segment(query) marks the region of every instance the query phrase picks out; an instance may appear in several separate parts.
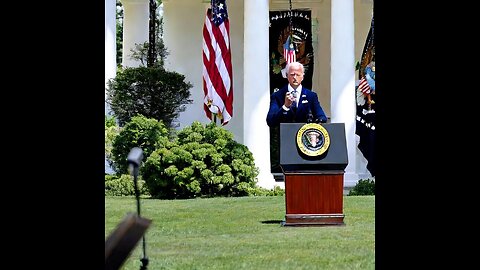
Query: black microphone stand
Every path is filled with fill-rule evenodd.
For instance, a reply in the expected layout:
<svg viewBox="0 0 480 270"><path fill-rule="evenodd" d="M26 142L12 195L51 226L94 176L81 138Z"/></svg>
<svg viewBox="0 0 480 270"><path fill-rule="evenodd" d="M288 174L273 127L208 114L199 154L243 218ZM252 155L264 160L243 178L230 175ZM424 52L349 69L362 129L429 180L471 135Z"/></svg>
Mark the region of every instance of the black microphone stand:
<svg viewBox="0 0 480 270"><path fill-rule="evenodd" d="M137 204L137 212L139 217L141 216L140 203L140 196L137 181L138 172L139 168L135 165L133 170L134 174L134 185L135 193ZM142 263L140 270L146 270L149 262L148 256L147 258L146 253L146 246L145 235L143 235L142 243L143 249L143 256L140 260Z"/></svg>
<svg viewBox="0 0 480 270"><path fill-rule="evenodd" d="M133 166L134 186L135 193L137 204L137 212L139 218L141 216L140 203L140 193L138 187L137 180L139 169L140 164L143 158L143 153L141 149L137 147L138 148L133 148L130 153L128 158L129 166ZM143 263L140 267L140 270L147 270L147 266L149 262L149 260L147 256L146 255L146 246L145 235L143 235L142 243L143 249L143 256L144 257L139 260Z"/></svg>

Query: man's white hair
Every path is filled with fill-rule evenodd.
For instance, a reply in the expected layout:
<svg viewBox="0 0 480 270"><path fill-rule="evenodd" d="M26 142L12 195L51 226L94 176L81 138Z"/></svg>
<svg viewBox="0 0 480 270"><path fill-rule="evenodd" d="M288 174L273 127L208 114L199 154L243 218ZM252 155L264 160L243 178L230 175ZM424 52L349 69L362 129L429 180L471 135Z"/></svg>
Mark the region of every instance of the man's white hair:
<svg viewBox="0 0 480 270"><path fill-rule="evenodd" d="M291 62L286 65L285 69L287 72L288 73L290 72L290 68L293 67L300 67L302 71L302 74L304 74L304 68L303 64L302 64L299 62Z"/></svg>

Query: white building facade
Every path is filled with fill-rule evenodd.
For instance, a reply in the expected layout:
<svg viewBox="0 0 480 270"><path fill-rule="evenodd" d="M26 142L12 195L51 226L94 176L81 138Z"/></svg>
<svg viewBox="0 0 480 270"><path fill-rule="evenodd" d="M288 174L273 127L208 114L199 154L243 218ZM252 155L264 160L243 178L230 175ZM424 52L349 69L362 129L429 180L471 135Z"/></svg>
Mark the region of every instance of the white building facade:
<svg viewBox="0 0 480 270"><path fill-rule="evenodd" d="M372 178L366 167L366 160L358 149L359 138L355 133L356 115L355 86L356 76L355 65L360 58L370 26L373 9L373 0L292 0L292 9L311 9L312 19L312 38L315 66L312 90L317 93L323 108L332 123L344 123L345 127L349 162L345 170L344 179L344 187L353 187L359 179ZM267 188L272 188L277 185L283 187L283 182L276 181L270 170L270 146L269 129L265 121L268 110L270 93L269 74L269 11L289 10L289 0L227 0L228 11L230 23L230 37L232 56L234 101L232 119L224 128L232 132L236 141L247 146L254 156L256 166L259 167L258 185ZM192 102L179 117L180 129L196 121L204 123L210 122L203 112L202 55L202 32L206 11L210 4L210 0L163 0L163 39L169 54L165 62L165 68L184 75L193 86L190 90ZM149 0L121 0L124 9L123 66L138 66L126 55L136 43L148 41ZM105 81L115 76L116 68L115 23L115 0L105 0Z"/></svg>

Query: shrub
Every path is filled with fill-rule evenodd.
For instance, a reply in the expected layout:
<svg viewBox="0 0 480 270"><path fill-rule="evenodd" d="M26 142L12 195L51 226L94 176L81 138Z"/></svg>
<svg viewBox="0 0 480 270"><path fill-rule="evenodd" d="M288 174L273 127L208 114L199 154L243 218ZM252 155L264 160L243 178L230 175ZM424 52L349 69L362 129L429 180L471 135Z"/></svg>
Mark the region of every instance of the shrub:
<svg viewBox="0 0 480 270"><path fill-rule="evenodd" d="M119 68L115 78L111 79L107 82L107 101L112 111L118 120L121 127L133 117L140 114L148 118L152 118L162 122L168 127L173 127L173 121L178 117L179 113L185 110L185 105L192 103L189 90L192 86L190 82L185 82L185 76L175 72L166 71L162 66L146 67L141 66L139 67L133 67Z"/></svg>
<svg viewBox="0 0 480 270"><path fill-rule="evenodd" d="M157 148L168 142L169 131L162 122L140 115L137 115L130 120L121 130L117 136L113 140L111 153L112 165L113 170L118 174L128 174L128 169L127 158L130 151L133 147L140 147L143 151L143 161Z"/></svg>
<svg viewBox="0 0 480 270"><path fill-rule="evenodd" d="M248 193L249 196L282 196L285 194L285 190L278 186L276 186L272 189L268 189L256 186L252 188L249 188Z"/></svg>
<svg viewBox="0 0 480 270"><path fill-rule="evenodd" d="M372 195L375 195L375 181L372 179L360 179L357 183L350 191L348 194L350 196Z"/></svg>
<svg viewBox="0 0 480 270"><path fill-rule="evenodd" d="M255 166L253 156L247 147L233 140L233 134L229 131L217 126L214 122L204 126L196 120L193 124L177 132L175 139L153 151L147 159L141 169L141 173L152 196L160 198L190 198L198 196L243 196L248 195L248 191L255 187L259 170Z"/></svg>
<svg viewBox="0 0 480 270"><path fill-rule="evenodd" d="M133 176L124 174L118 177L111 175L105 175L105 195L112 196L127 196L136 195L135 192ZM144 181L142 180L141 176L137 176L137 181L139 193L141 195L145 195L149 196L150 195Z"/></svg>
<svg viewBox="0 0 480 270"><path fill-rule="evenodd" d="M113 146L112 145L115 138L119 133L120 129L117 125L115 119L115 117L111 116L105 115L105 157L111 168L112 166L113 168L112 151Z"/></svg>

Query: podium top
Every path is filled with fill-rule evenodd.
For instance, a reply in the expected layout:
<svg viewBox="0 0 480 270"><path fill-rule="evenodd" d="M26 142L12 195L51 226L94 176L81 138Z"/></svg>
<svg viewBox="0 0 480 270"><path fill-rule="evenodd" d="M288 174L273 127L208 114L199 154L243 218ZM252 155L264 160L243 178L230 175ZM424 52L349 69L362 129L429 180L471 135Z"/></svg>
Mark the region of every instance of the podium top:
<svg viewBox="0 0 480 270"><path fill-rule="evenodd" d="M320 124L327 130L330 140L330 144L325 153L315 157L308 156L301 152L296 141L298 131L307 123L280 123L280 166L284 173L293 172L300 172L337 171L344 171L344 170L348 164L348 157L346 145L345 127L344 123L328 123Z"/></svg>

